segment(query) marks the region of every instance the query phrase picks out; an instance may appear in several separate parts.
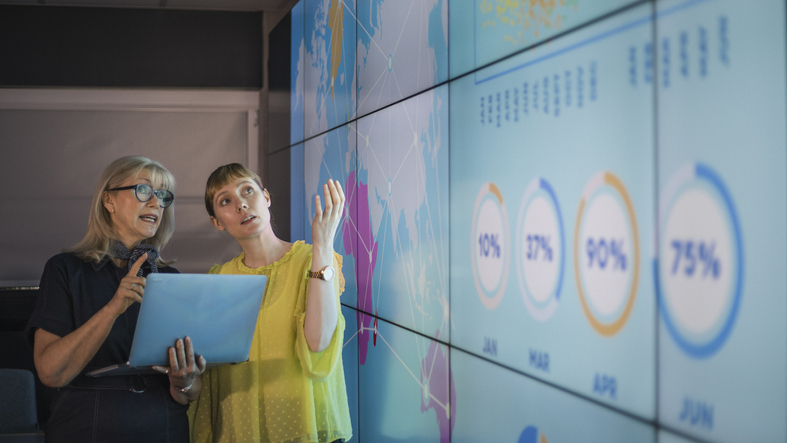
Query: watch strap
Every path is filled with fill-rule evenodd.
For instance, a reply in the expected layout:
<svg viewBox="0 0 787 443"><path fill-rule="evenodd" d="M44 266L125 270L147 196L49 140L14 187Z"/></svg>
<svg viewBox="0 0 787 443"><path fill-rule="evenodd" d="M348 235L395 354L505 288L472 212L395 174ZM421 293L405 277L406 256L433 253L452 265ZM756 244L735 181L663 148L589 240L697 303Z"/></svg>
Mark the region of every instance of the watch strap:
<svg viewBox="0 0 787 443"><path fill-rule="evenodd" d="M334 275L333 267L329 265L318 271L314 271L308 270L307 274L309 278L315 278L327 281L332 279ZM325 273L329 270L331 271L328 278L325 277Z"/></svg>
<svg viewBox="0 0 787 443"><path fill-rule="evenodd" d="M309 278L316 278L323 279L323 272L322 270L318 271L314 271L308 270L307 273Z"/></svg>

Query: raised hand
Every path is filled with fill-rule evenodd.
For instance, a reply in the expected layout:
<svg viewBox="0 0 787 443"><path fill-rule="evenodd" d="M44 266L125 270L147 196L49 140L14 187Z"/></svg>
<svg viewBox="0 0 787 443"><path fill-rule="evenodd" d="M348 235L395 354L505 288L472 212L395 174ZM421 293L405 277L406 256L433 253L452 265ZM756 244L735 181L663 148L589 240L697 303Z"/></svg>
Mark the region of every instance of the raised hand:
<svg viewBox="0 0 787 443"><path fill-rule="evenodd" d="M145 253L132 265L127 275L122 279L118 288L108 306L112 307L112 312L117 316L122 314L135 302L141 303L145 288L146 278L137 276L138 271L147 258L147 253Z"/></svg>
<svg viewBox="0 0 787 443"><path fill-rule="evenodd" d="M315 195L315 215L312 221L312 244L317 248L333 250L333 241L337 230L342 220L345 201L345 196L340 184L336 181L329 179L323 187L325 202L325 206L324 211L321 205L320 196Z"/></svg>

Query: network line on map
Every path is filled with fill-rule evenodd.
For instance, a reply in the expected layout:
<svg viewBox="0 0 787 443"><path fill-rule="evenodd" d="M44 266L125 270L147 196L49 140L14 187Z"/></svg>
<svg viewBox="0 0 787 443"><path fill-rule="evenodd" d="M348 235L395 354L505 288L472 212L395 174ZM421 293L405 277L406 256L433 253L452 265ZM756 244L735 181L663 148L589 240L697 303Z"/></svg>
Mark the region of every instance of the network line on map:
<svg viewBox="0 0 787 443"><path fill-rule="evenodd" d="M345 347L359 334L363 331L370 331L377 334L377 335L402 365L415 381L419 388L424 389L424 384L415 374L412 369L408 367L407 363L404 361L380 332L374 328L366 327L361 327L351 338L346 341L343 347ZM435 363L437 357L437 353L435 353L430 364L430 372L427 374L422 374L427 385L428 385L433 376L433 371ZM437 398L430 392L428 396L448 414L449 405L444 401ZM450 378L446 376L447 392L449 392L451 386L448 386ZM419 356L419 361L422 361L424 357Z"/></svg>

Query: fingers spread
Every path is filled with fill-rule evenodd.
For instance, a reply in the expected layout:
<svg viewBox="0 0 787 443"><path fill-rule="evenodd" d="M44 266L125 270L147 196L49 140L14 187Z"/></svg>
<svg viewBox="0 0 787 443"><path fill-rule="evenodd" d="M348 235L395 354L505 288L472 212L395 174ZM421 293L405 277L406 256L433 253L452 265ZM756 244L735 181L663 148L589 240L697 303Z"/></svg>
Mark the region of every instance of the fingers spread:
<svg viewBox="0 0 787 443"><path fill-rule="evenodd" d="M345 195L340 183L332 179L328 179L323 186L324 200L324 211L321 205L321 199L319 194L315 195L315 215L312 221L312 236L315 243L331 238L335 235L335 231L340 223L343 214L345 202Z"/></svg>

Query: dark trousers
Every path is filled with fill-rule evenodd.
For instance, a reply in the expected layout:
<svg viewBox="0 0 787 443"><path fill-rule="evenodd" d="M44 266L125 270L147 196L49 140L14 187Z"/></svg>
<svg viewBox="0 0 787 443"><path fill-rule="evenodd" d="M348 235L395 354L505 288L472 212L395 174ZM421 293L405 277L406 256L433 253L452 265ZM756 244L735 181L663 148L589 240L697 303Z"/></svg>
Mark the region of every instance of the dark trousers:
<svg viewBox="0 0 787 443"><path fill-rule="evenodd" d="M47 442L139 442L188 443L189 439L188 419L186 413L188 406L180 405L171 398L168 383L156 382L150 385L136 386L133 390L125 386L109 387L105 386L81 387L68 386L59 390L52 403L51 415L44 430Z"/></svg>

